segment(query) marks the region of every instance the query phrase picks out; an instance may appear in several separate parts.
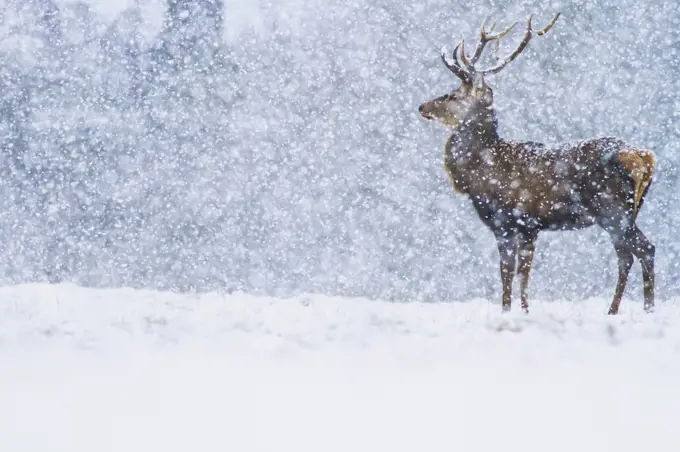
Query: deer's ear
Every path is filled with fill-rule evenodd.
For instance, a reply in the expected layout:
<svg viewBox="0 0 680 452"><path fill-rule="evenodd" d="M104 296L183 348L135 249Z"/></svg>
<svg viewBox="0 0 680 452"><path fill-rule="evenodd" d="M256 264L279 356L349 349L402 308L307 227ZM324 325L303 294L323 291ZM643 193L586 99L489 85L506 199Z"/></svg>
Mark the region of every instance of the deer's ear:
<svg viewBox="0 0 680 452"><path fill-rule="evenodd" d="M473 85L474 91L478 94L482 94L486 85L483 77L482 73L476 73L474 76L473 81Z"/></svg>

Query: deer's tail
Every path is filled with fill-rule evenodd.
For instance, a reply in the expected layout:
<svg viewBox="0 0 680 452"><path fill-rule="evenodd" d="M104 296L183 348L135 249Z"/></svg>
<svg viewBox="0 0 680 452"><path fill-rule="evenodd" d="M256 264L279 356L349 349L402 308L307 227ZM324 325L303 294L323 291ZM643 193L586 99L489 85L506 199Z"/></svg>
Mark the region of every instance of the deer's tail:
<svg viewBox="0 0 680 452"><path fill-rule="evenodd" d="M631 177L634 183L633 210L633 218L636 218L644 197L651 183L656 165L656 160L654 155L651 151L633 148L627 148L618 152L618 160Z"/></svg>

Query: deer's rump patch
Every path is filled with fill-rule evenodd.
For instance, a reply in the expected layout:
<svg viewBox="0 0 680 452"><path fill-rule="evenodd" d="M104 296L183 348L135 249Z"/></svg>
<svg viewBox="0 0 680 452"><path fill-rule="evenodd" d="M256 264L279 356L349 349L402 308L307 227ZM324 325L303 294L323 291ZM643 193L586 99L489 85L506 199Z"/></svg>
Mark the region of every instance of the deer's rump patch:
<svg viewBox="0 0 680 452"><path fill-rule="evenodd" d="M654 155L651 151L633 148L628 148L618 152L618 159L621 164L631 176L634 182L634 215L636 215L641 202L642 198L652 179L656 163Z"/></svg>

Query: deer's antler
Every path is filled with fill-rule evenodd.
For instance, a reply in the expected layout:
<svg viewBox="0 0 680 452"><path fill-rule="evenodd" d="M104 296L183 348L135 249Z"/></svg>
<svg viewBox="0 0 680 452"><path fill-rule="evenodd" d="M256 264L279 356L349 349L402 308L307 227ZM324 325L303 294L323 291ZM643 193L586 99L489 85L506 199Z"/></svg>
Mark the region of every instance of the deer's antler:
<svg viewBox="0 0 680 452"><path fill-rule="evenodd" d="M534 31L531 24L532 19L532 15L529 15L527 22L527 28L523 39L515 50L499 64L490 68L481 71L482 74L494 74L500 72L503 68L517 57L524 49L532 38ZM538 36L542 36L550 30L556 22L561 13L558 12L552 21L544 28L535 32Z"/></svg>
<svg viewBox="0 0 680 452"><path fill-rule="evenodd" d="M466 72L460 65L457 58L457 53L459 48L462 44L462 41L454 47L452 54L453 58L453 64L449 63L446 58L445 50L446 49L442 48L441 55L442 60L446 67L464 82L467 83L471 83L472 79L470 73Z"/></svg>
<svg viewBox="0 0 680 452"><path fill-rule="evenodd" d="M464 41L461 47L461 59L468 70L473 74L475 70L474 66L480 57L487 43L494 40L499 40L513 29L517 23L517 21L498 34L492 35L486 33L485 25L487 17L485 17L480 27L480 39L471 58L470 57L469 61L464 51ZM488 33L492 32L496 24L494 23Z"/></svg>
<svg viewBox="0 0 680 452"><path fill-rule="evenodd" d="M561 13L558 12L552 21L544 28L540 30L534 31L531 24L532 18L530 14L527 20L527 28L524 37L515 50L500 63L488 69L478 70L475 65L481 56L485 47L489 42L494 41L497 43L515 27L517 22L514 23L501 32L496 34L492 34L495 24L495 22L487 32L485 26L487 18L486 16L482 22L480 29L480 39L470 59L466 54L464 40L457 44L453 51L453 62L452 64L447 61L444 49L442 49L441 57L446 67L464 82L469 83L472 81L476 73L487 74L494 74L499 72L522 52L529 42L534 33L541 36L548 32L555 24ZM459 64L457 56L458 50L460 48L460 58L464 67Z"/></svg>

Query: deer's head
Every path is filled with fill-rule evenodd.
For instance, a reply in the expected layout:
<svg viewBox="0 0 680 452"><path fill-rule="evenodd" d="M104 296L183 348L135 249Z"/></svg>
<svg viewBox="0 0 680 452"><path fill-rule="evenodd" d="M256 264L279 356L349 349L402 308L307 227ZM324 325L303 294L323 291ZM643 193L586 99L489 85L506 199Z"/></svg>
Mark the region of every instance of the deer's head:
<svg viewBox="0 0 680 452"><path fill-rule="evenodd" d="M493 94L491 89L484 81L483 74L476 74L473 82L463 82L460 86L449 93L436 98L421 105L418 110L424 118L437 121L447 127L455 129L463 122L477 123L488 116L493 103Z"/></svg>
<svg viewBox="0 0 680 452"><path fill-rule="evenodd" d="M496 65L490 68L481 70L477 69L475 65L481 56L487 43L499 40L513 29L516 23L497 34L490 34L493 30L494 26L487 32L485 28L486 18L482 23L480 30L480 39L472 56L468 57L465 51L463 40L453 50L453 61L449 62L444 51L442 51L441 58L446 67L461 80L461 85L449 93L436 98L420 105L419 112L424 118L436 121L450 128L456 128L463 123L477 123L489 118L493 100L493 92L484 79L485 75L498 73L524 50L534 33L540 36L546 33L555 23L560 15L559 12L549 25L543 29L534 32L531 23L531 14L527 20L527 28L523 39L515 50L508 56ZM458 54L463 65L459 63Z"/></svg>

